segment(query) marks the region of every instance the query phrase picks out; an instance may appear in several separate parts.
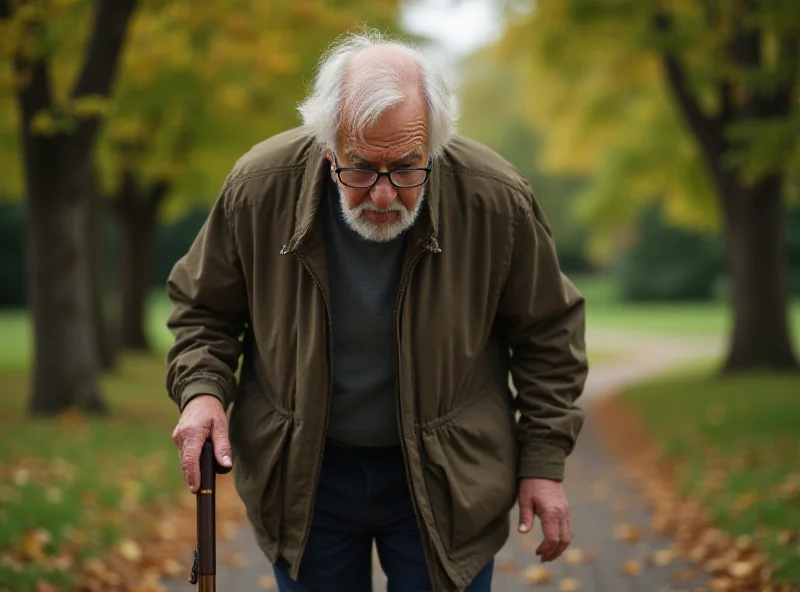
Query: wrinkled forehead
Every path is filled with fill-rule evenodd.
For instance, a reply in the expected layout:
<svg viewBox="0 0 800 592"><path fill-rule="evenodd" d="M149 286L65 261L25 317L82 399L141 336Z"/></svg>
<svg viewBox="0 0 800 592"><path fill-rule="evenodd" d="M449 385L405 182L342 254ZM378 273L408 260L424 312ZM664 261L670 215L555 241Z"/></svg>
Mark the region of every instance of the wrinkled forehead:
<svg viewBox="0 0 800 592"><path fill-rule="evenodd" d="M354 154L371 161L399 160L413 153L422 158L427 156L428 136L428 119L425 103L417 93L414 93L401 103L384 111L374 123L359 130L347 125L343 125L339 135L339 145L337 149L343 154ZM343 121L348 120L344 113Z"/></svg>

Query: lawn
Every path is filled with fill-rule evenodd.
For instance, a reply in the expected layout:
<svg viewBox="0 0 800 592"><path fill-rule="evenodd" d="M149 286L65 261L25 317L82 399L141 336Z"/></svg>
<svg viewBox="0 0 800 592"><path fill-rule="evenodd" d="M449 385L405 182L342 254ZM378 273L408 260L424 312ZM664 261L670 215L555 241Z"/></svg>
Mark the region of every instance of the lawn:
<svg viewBox="0 0 800 592"><path fill-rule="evenodd" d="M609 330L634 331L679 336L727 336L731 327L731 316L729 307L721 301L674 303L628 303L620 301L614 293L614 286L607 278L577 275L571 278L587 300L587 322L590 327ZM791 323L797 349L800 350L800 299L795 299L791 307Z"/></svg>
<svg viewBox="0 0 800 592"><path fill-rule="evenodd" d="M709 519L728 534L753 536L759 547L770 559L779 577L800 586L800 548L796 539L800 525L800 430L797 425L800 414L800 375L750 375L731 378L711 377L706 368L698 367L640 383L623 393L623 401L629 403L643 422L645 431L661 448L668 462L676 462L678 484L682 492L699 501Z"/></svg>
<svg viewBox="0 0 800 592"><path fill-rule="evenodd" d="M100 589L111 590L123 568L108 566L110 552L148 567L157 574L176 570L174 554L160 552L158 558L142 541L161 528L179 554L188 552L192 541L177 543L172 522L161 520L162 514L188 498L171 435L178 418L178 410L166 393L164 351L170 335L162 326L166 309L151 305L148 328L159 353L147 356L125 356L118 370L101 381L111 410L108 418L89 419L69 413L57 418L30 421L25 415L25 403L29 388L30 333L28 315L23 311L0 312L0 525L0 589L18 592L49 590L42 581L63 589L72 589L77 577L86 577L88 565L103 582Z"/></svg>
<svg viewBox="0 0 800 592"><path fill-rule="evenodd" d="M58 586L69 586L75 574L74 566L116 547L128 554L141 552L134 541L152 527L151 508L174 504L179 495L187 496L171 435L178 416L177 409L165 394L163 361L160 356L126 358L117 374L104 379L103 384L111 409L110 418L90 419L68 413L58 418L29 421L23 416L28 384L27 372L10 370L2 373L0 395L0 555L0 589L19 591L37 590L36 583L43 578Z"/></svg>

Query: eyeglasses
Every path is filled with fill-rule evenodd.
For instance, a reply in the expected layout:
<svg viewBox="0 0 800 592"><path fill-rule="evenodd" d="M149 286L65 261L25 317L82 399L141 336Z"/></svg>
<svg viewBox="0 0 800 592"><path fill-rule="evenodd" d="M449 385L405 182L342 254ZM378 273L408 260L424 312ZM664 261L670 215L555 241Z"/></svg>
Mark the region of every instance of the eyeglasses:
<svg viewBox="0 0 800 592"><path fill-rule="evenodd" d="M383 172L372 169L347 167L340 167L334 152L333 156L335 166L334 170L341 182L348 187L363 189L370 188L383 176L387 176L394 187L399 188L412 188L424 184L427 180L432 168L432 157L429 157L427 168L402 168Z"/></svg>

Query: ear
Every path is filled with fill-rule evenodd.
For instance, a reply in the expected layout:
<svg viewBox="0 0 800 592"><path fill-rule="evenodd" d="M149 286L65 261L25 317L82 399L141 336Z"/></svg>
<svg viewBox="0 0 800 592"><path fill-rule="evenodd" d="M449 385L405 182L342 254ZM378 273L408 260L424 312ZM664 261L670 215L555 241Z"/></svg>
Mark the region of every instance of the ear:
<svg viewBox="0 0 800 592"><path fill-rule="evenodd" d="M325 150L325 154L327 159L330 163L332 169L334 166L334 159L331 151L329 147L326 146Z"/></svg>

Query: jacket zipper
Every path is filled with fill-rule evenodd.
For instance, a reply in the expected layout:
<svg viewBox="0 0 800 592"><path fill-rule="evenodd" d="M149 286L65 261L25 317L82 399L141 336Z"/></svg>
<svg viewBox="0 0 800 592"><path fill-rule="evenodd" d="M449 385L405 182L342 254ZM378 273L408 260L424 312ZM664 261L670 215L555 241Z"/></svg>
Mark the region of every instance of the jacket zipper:
<svg viewBox="0 0 800 592"><path fill-rule="evenodd" d="M402 398L400 390L400 355L399 314L407 285L415 266L426 250L438 253L438 249L432 241L432 235L422 248L418 250L408 267L402 279L394 312L395 322L396 368L397 417L400 433L400 441L408 486L418 528L422 537L426 561L430 573L432 574L434 563L429 554L430 544L426 544L429 535L423 531L420 516L420 511L415 497L404 439L402 415Z"/></svg>
<svg viewBox="0 0 800 592"><path fill-rule="evenodd" d="M314 493L317 488L322 466L332 395L332 370L333 366L332 351L332 327L330 307L322 285L317 276L312 270L303 256L295 251L295 256L299 259L305 268L312 277L320 291L325 307L327 326L327 333L328 373L328 384L326 406L325 420L323 425L321 445L320 445L316 472L314 480ZM299 576L300 565L303 557L311 527L314 504L316 493L311 495L308 523L301 544L297 561L291 571L292 578L296 580Z"/></svg>

